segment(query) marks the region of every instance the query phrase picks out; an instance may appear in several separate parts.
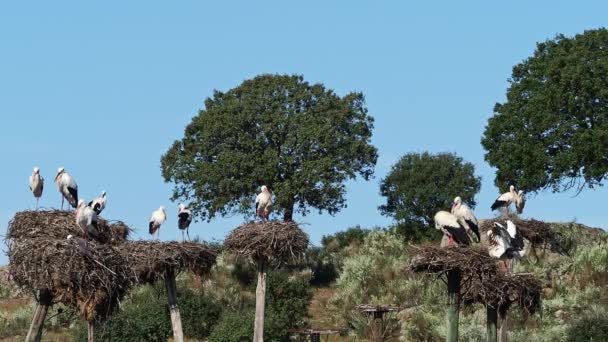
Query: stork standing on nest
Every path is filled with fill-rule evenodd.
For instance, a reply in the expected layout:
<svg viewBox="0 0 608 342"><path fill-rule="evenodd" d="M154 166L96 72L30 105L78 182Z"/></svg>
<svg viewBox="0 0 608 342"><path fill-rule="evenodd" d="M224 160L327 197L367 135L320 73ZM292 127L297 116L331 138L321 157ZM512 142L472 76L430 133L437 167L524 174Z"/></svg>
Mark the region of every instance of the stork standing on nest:
<svg viewBox="0 0 608 342"><path fill-rule="evenodd" d="M526 198L525 200L525 195L523 190L519 190L515 199L515 203L517 211L518 214L522 214L525 206Z"/></svg>
<svg viewBox="0 0 608 342"><path fill-rule="evenodd" d="M149 223L149 234L153 236L154 234L158 232L157 238L159 239L161 225L165 223L166 219L166 215L164 206L160 206L157 210L153 212L150 218Z"/></svg>
<svg viewBox="0 0 608 342"><path fill-rule="evenodd" d="M476 238L476 242L480 242L479 226L478 221L470 207L463 203L461 197L457 196L454 200L452 206L451 213L456 216L460 224L466 229L469 234L472 232Z"/></svg>
<svg viewBox="0 0 608 342"><path fill-rule="evenodd" d="M488 250L489 255L498 259L506 259L510 261L507 265L507 269L512 270L512 262L511 260L520 258L524 256L524 243L522 235L519 232L515 224L510 220L506 220L506 227L495 221L491 229L487 231L489 247Z"/></svg>
<svg viewBox="0 0 608 342"><path fill-rule="evenodd" d="M98 216L104 209L105 209L107 200L106 194L106 190L102 191L102 192L100 197L96 198L90 202L88 204L89 207L93 209Z"/></svg>
<svg viewBox="0 0 608 342"><path fill-rule="evenodd" d="M517 193L515 191L515 187L512 185L510 185L509 191L500 195L495 201L492 205L491 208L492 210L496 210L499 208L505 208L506 212L506 216L508 219L509 213L509 206L515 201L517 197Z"/></svg>
<svg viewBox="0 0 608 342"><path fill-rule="evenodd" d="M29 178L29 187L33 194L36 199L36 210L38 210L39 204L39 200L42 195L43 191L44 183L44 179L40 174L39 169L38 167L34 167L32 175Z"/></svg>
<svg viewBox="0 0 608 342"><path fill-rule="evenodd" d="M59 191L62 196L62 205L61 207L63 210L64 200L67 200L70 205L74 208L76 208L78 203L78 186L72 176L65 171L63 167L60 167L55 178L55 182Z"/></svg>
<svg viewBox="0 0 608 342"><path fill-rule="evenodd" d="M470 239L467 233L465 228L459 223L458 218L454 215L446 211L439 211L434 215L435 228L442 231L449 238L448 242L448 246L452 246L455 241L458 245L465 246L470 245Z"/></svg>
<svg viewBox="0 0 608 342"><path fill-rule="evenodd" d="M88 240L91 235L95 237L99 237L98 222L97 223L98 218L97 215L93 209L87 206L82 198L78 203L76 210L76 222L79 227L83 232L85 238Z"/></svg>
<svg viewBox="0 0 608 342"><path fill-rule="evenodd" d="M263 221L267 221L272 208L272 193L264 184L261 188L261 192L257 195L255 203L256 205L256 216L261 218Z"/></svg>
<svg viewBox="0 0 608 342"><path fill-rule="evenodd" d="M182 232L182 241L184 241L184 230L185 230L188 237L188 240L190 240L189 233L189 224L190 226L192 220L192 216L191 212L188 207L183 204L179 204L178 215L178 227Z"/></svg>

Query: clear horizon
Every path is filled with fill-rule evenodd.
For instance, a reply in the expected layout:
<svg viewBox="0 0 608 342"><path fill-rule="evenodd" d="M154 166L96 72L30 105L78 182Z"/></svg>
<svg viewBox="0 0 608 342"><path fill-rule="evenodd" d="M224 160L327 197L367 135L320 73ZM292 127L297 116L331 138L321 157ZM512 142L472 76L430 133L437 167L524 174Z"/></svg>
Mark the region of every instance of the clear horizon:
<svg viewBox="0 0 608 342"><path fill-rule="evenodd" d="M531 56L537 43L561 33L568 36L605 26L608 3L597 1L572 4L545 1L492 4L481 1L462 3L402 3L324 2L288 3L273 1L262 4L239 2L205 4L191 1L167 5L147 2L109 3L12 3L0 5L0 36L4 48L0 60L0 114L4 120L0 126L0 144L4 161L1 182L4 196L0 197L0 222L6 226L16 212L36 207L27 182L34 166L39 166L46 181L41 207L59 207L61 198L52 180L61 165L78 181L80 197L90 200L106 189L109 203L103 217L122 220L138 230L134 238L148 239L147 222L153 210L164 204L169 219L160 232L161 240L182 239L177 227L177 204L170 201L172 185L163 183L159 159L176 139L182 138L183 130L214 90L227 90L256 75L265 73L300 74L311 83L321 82L341 95L353 90L365 93L370 115L376 119L372 142L380 151L374 179L348 181L347 208L334 216L326 214L294 217L317 245L322 236L357 225L368 227L389 225L392 220L379 214L379 182L402 155L409 152L453 152L474 164L483 181L475 212L479 218L493 217L489 207L499 192L493 184L494 170L484 161L480 138L495 103L504 101L512 66ZM554 194L548 191L529 196L524 216L549 221L575 221L595 227L606 227L608 215L600 209L608 196L606 187ZM242 215L191 224L190 233L207 241L222 240L229 231L244 221ZM7 255L1 255L0 264L7 264Z"/></svg>

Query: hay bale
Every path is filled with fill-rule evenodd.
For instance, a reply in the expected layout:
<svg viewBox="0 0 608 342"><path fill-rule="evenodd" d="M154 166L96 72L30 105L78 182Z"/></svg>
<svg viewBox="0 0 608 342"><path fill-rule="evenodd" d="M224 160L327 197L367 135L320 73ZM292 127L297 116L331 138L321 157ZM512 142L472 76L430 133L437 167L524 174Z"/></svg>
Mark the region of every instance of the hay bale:
<svg viewBox="0 0 608 342"><path fill-rule="evenodd" d="M242 225L233 230L225 240L224 247L240 256L250 258L255 261L265 260L279 265L299 262L303 258L309 243L309 237L293 222L271 221L267 222L250 222Z"/></svg>
<svg viewBox="0 0 608 342"><path fill-rule="evenodd" d="M132 272L125 259L112 246L89 241L85 246L82 239L69 239L36 238L34 239L13 239L9 245L9 272L18 286L30 290L47 289L51 291L54 302L61 302L77 308L86 320L90 321L101 320L112 313L129 288Z"/></svg>
<svg viewBox="0 0 608 342"><path fill-rule="evenodd" d="M140 283L152 283L159 279L163 278L169 269L176 273L187 271L194 273L200 276L207 274L216 262L216 252L206 244L187 242L182 243L174 242L146 241L129 241L116 247L116 250L123 256L133 271L135 277L134 281Z"/></svg>
<svg viewBox="0 0 608 342"><path fill-rule="evenodd" d="M65 240L69 234L75 237L83 237L82 231L76 223L74 212L58 210L52 210L42 211L28 211L18 212L15 216L9 223L6 239L34 239L39 238ZM99 237L95 240L101 243L121 243L126 241L131 230L127 225L119 221L111 224L99 216L98 223Z"/></svg>

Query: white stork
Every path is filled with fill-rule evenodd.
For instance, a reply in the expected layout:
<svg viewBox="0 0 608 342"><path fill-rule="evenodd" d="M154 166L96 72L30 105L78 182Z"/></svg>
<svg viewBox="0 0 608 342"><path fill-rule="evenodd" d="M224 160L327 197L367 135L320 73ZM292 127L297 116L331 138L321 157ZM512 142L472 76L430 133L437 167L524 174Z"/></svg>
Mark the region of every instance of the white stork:
<svg viewBox="0 0 608 342"><path fill-rule="evenodd" d="M525 200L525 195L523 190L519 190L517 194L517 196L515 200L515 203L517 211L518 214L522 214L525 206L526 198Z"/></svg>
<svg viewBox="0 0 608 342"><path fill-rule="evenodd" d="M59 191L62 195L62 210L63 208L64 200L67 200L72 207L76 208L78 203L78 187L74 179L65 171L63 167L60 167L55 178L55 182L57 186Z"/></svg>
<svg viewBox="0 0 608 342"><path fill-rule="evenodd" d="M272 209L272 193L264 184L261 188L261 192L257 195L255 203L256 205L256 216L261 218L263 221L268 220L270 212Z"/></svg>
<svg viewBox="0 0 608 342"><path fill-rule="evenodd" d="M158 237L159 239L161 225L165 223L166 219L166 215L164 206L160 206L157 210L153 212L149 220L149 232L152 236L156 233L158 232Z"/></svg>
<svg viewBox="0 0 608 342"><path fill-rule="evenodd" d="M38 167L34 167L32 175L29 178L29 187L33 194L36 199L36 211L38 208L39 204L39 200L42 195L43 191L44 183L44 179L40 174L39 169Z"/></svg>
<svg viewBox="0 0 608 342"><path fill-rule="evenodd" d="M509 213L509 206L515 201L517 197L517 193L515 191L515 187L512 185L510 185L509 192L504 193L499 196L492 205L491 208L492 210L496 210L499 208L506 208L506 217L508 217Z"/></svg>
<svg viewBox="0 0 608 342"><path fill-rule="evenodd" d="M107 200L106 194L106 190L102 191L102 192L100 197L96 198L90 202L89 201L88 206L94 210L97 215L98 215L105 209Z"/></svg>
<svg viewBox="0 0 608 342"><path fill-rule="evenodd" d="M190 240L188 229L190 224L192 220L192 216L191 212L188 207L183 204L179 204L178 215L178 227L182 232L182 240L184 240L184 231L185 229L189 240Z"/></svg>
<svg viewBox="0 0 608 342"><path fill-rule="evenodd" d="M488 250L489 255L495 258L512 260L520 258L524 256L524 241L515 224L510 220L506 221L507 226L506 228L501 224L497 222L494 223L491 229L487 231L489 247ZM508 263L507 269L512 269L512 263Z"/></svg>
<svg viewBox="0 0 608 342"><path fill-rule="evenodd" d="M478 221L470 207L463 203L461 197L457 196L454 200L452 206L451 213L456 216L459 222L469 233L472 232L476 238L477 242L480 242L479 226Z"/></svg>
<svg viewBox="0 0 608 342"><path fill-rule="evenodd" d="M82 198L78 203L76 210L76 222L80 228L83 232L86 239L89 239L90 236L98 237L99 235L97 219L98 219L97 215L91 207L86 206L85 202Z"/></svg>
<svg viewBox="0 0 608 342"><path fill-rule="evenodd" d="M448 242L448 246L452 246L455 241L459 245L468 246L470 243L470 239L466 232L466 230L459 222L456 216L446 211L439 211L434 215L435 228L442 231L449 238Z"/></svg>

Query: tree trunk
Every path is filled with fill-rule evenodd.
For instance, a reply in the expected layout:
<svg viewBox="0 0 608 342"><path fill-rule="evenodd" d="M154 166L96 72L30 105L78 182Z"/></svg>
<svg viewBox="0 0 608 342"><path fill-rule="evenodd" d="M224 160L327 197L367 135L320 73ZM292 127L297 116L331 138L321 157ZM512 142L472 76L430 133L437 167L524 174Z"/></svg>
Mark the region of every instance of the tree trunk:
<svg viewBox="0 0 608 342"><path fill-rule="evenodd" d="M183 334L181 318L179 308L177 303L176 288L176 283L174 271L171 269L166 272L165 279L165 283L167 291L168 302L170 310L171 321L173 332L174 342L183 342Z"/></svg>
<svg viewBox="0 0 608 342"><path fill-rule="evenodd" d="M498 336L498 342L507 342L508 340L507 335L508 329L507 314L506 310L499 310L499 316L500 324Z"/></svg>
<svg viewBox="0 0 608 342"><path fill-rule="evenodd" d="M447 318L448 322L447 337L446 342L457 342L458 340L459 309L460 303L460 288L461 276L460 272L455 270L448 271L448 311Z"/></svg>
<svg viewBox="0 0 608 342"><path fill-rule="evenodd" d="M25 341L28 342L41 341L44 323L48 310L52 303L52 297L49 291L44 289L39 291L39 301L37 304L30 327L27 335Z"/></svg>
<svg viewBox="0 0 608 342"><path fill-rule="evenodd" d="M87 322L87 341L90 342L94 342L94 323L92 322Z"/></svg>
<svg viewBox="0 0 608 342"><path fill-rule="evenodd" d="M258 280L256 290L256 308L255 312L254 333L254 342L263 342L264 324L265 299L266 285L266 260L258 260L258 273L257 271Z"/></svg>
<svg viewBox="0 0 608 342"><path fill-rule="evenodd" d="M497 342L497 310L496 306L486 305L487 313L487 342Z"/></svg>

